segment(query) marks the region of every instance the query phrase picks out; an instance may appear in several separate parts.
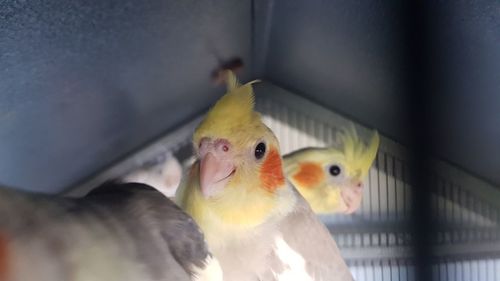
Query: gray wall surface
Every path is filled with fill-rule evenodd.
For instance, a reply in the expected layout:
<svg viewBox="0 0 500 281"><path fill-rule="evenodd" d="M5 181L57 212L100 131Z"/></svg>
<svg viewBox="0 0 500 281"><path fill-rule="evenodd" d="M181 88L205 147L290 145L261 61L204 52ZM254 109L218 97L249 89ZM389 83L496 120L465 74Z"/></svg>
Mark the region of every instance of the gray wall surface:
<svg viewBox="0 0 500 281"><path fill-rule="evenodd" d="M435 46L433 57L434 76L435 86L432 94L440 97L436 105L441 113L435 124L436 138L440 144L435 154L495 184L500 187L500 1L479 0L481 1L441 1L433 6L435 12L432 17L436 32L433 39Z"/></svg>
<svg viewBox="0 0 500 281"><path fill-rule="evenodd" d="M76 184L207 109L223 90L211 84L209 75L221 62L237 55L245 61L247 71L242 80L262 77L380 131L398 141L405 142L404 129L411 125L402 119L405 97L404 73L412 66L402 64L406 42L401 40L406 30L398 1L264 1L210 1L124 0L64 1L49 0L45 1L0 1L0 183L28 190L57 192ZM436 155L500 186L500 16L500 1L479 1L432 1L428 19L433 28L430 56L435 65L431 70L435 82L431 91L436 97L434 106L442 112L433 127L437 144Z"/></svg>
<svg viewBox="0 0 500 281"><path fill-rule="evenodd" d="M272 25L266 63L266 75L271 81L290 89L341 113L394 136L402 136L399 132L403 124L399 123L401 104L404 97L400 65L401 53L398 30L401 20L397 10L385 1L346 1L276 1L273 10Z"/></svg>
<svg viewBox="0 0 500 281"><path fill-rule="evenodd" d="M239 55L247 63L251 62L251 1L141 1L125 0L65 1L47 0L43 1L0 1L0 182L5 185L37 191L56 192L73 185L206 109L223 91L211 85L210 74L219 64L219 60Z"/></svg>
<svg viewBox="0 0 500 281"><path fill-rule="evenodd" d="M410 42L405 42L408 30L401 4L406 1L274 1L266 64L266 77L271 81L306 97L368 126L373 127L400 142L407 143L405 130L414 125L404 121L405 100L409 95L404 79L405 72L413 68L404 57L404 50ZM488 0L476 1L427 1L429 7L425 18L418 19L429 26L429 49L425 55L430 60L428 70L431 84L429 96L435 113L430 130L434 132L430 137L435 144L434 155L459 166L468 171L495 184L500 186L500 2Z"/></svg>

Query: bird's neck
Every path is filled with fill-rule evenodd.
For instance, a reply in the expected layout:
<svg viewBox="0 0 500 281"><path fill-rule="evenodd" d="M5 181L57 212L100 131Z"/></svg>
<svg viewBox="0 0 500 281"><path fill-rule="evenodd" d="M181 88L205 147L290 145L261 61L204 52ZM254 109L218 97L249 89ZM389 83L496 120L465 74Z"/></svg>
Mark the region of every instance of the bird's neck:
<svg viewBox="0 0 500 281"><path fill-rule="evenodd" d="M293 192L287 184L272 193L260 188L250 188L239 186L227 186L223 196L211 199L203 197L200 190L197 178L193 177L191 182L187 184L183 199L180 203L184 210L193 217L205 234L207 241L213 240L218 240L225 235L236 237L253 229L261 225L270 219L276 217L283 216L290 211L295 203L295 197Z"/></svg>
<svg viewBox="0 0 500 281"><path fill-rule="evenodd" d="M258 188L252 189L241 187L227 186L223 194L215 198L205 198L201 193L199 187L187 194L188 198L186 208L189 213L196 219L201 226L206 223L211 225L218 222L222 223L236 230L252 228L266 220L279 203L280 199L278 195Z"/></svg>
<svg viewBox="0 0 500 281"><path fill-rule="evenodd" d="M280 220L292 211L296 203L296 196L291 187L287 185L279 189L274 196L263 197L256 194L248 194L247 200L233 201L219 201L214 204L207 203L205 212L200 221L197 221L204 232L208 243L212 249L216 249L225 245L230 241L234 241L239 242L251 240L255 233L259 233L264 229L276 224ZM220 204L227 205L223 208Z"/></svg>

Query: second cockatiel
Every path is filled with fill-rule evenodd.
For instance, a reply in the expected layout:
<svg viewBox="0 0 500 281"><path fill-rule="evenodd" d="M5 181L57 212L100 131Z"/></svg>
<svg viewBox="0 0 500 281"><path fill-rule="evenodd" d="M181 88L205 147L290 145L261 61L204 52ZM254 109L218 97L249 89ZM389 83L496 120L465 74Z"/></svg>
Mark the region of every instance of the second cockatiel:
<svg viewBox="0 0 500 281"><path fill-rule="evenodd" d="M197 281L206 280L223 281L221 271L217 262L209 252L202 233L190 217L164 195L148 186L136 183L124 184L108 183L94 190L88 195L82 198L73 199L21 192L0 187L0 281L69 281L167 281L174 280Z"/></svg>
<svg viewBox="0 0 500 281"><path fill-rule="evenodd" d="M338 146L326 148L305 148L291 153L283 157L286 176L309 203L314 211L319 214L340 213L350 214L357 210L361 203L365 181L371 166L377 154L379 143L379 137L376 131L367 145L361 140L353 127L342 131L338 135Z"/></svg>
<svg viewBox="0 0 500 281"><path fill-rule="evenodd" d="M278 140L270 129L264 125L258 113L254 111L254 97L251 84L239 85L233 75L228 73L228 91L208 113L194 133L193 142L197 159L177 193L177 201L196 221L204 233L208 244L214 255L220 261L225 281L268 280L352 280L351 274L342 258L335 242L304 199L285 178Z"/></svg>

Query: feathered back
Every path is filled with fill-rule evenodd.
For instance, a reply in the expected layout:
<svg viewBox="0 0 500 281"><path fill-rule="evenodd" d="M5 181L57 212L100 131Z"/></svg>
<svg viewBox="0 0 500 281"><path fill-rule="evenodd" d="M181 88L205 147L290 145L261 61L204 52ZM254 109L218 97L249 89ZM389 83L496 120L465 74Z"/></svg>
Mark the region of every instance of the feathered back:
<svg viewBox="0 0 500 281"><path fill-rule="evenodd" d="M240 132L246 128L251 128L258 127L261 122L260 115L254 111L254 96L253 89L251 85L258 81L254 81L241 85L234 74L229 70L226 77L228 92L221 98L217 102L210 110L207 114L205 118L200 124L196 130L193 137L193 141L195 145L199 143L201 136L208 137L215 136L225 138L234 137L236 133Z"/></svg>
<svg viewBox="0 0 500 281"><path fill-rule="evenodd" d="M349 166L349 171L359 171L361 177L365 177L367 174L369 169L376 157L379 145L379 134L375 131L368 145L365 145L363 141L359 138L357 133L354 127L350 126L349 128L344 129L337 135L339 143L341 144L341 148L340 148L344 155L346 162Z"/></svg>

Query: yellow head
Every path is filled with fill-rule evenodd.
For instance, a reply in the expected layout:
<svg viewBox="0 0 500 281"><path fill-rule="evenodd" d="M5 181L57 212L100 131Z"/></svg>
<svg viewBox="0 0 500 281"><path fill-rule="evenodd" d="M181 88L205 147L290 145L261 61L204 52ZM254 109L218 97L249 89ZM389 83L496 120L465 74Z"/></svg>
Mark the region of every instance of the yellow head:
<svg viewBox="0 0 500 281"><path fill-rule="evenodd" d="M329 148L308 148L300 150L284 157L286 176L297 188L309 203L316 213L352 213L360 206L364 181L376 156L379 144L379 137L376 131L367 146L358 136L353 126L342 131L338 135L338 146Z"/></svg>
<svg viewBox="0 0 500 281"><path fill-rule="evenodd" d="M254 226L262 222L278 204L280 191L286 187L278 141L275 136L269 128L262 123L260 116L254 109L254 96L251 83L240 85L232 73L228 74L228 91L211 109L196 130L193 137L193 143L197 161L192 167L187 183L178 194L179 203L194 217L203 229L205 225L217 221L222 224L245 228Z"/></svg>
<svg viewBox="0 0 500 281"><path fill-rule="evenodd" d="M339 150L343 156L345 165L345 172L348 177L356 177L361 180L367 176L370 168L376 157L380 141L378 133L375 131L367 145L359 138L355 129L352 125L349 129L345 129L338 134L338 141L340 144L340 149L330 148L331 153L336 154Z"/></svg>

